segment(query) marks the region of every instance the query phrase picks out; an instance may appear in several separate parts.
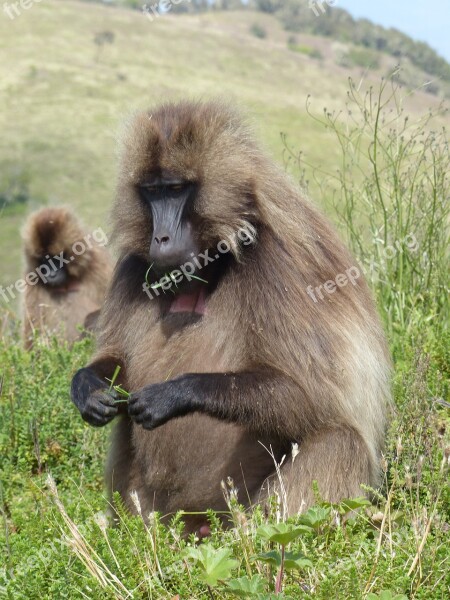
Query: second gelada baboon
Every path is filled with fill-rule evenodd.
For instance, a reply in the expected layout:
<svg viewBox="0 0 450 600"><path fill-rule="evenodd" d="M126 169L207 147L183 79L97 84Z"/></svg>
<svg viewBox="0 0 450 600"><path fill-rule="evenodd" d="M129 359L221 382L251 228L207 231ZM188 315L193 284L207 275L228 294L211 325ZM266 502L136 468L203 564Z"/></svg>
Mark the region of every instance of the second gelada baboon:
<svg viewBox="0 0 450 600"><path fill-rule="evenodd" d="M101 427L118 416L107 468L107 480L111 490L119 492L130 510L136 511L129 493L136 490L143 515L156 510L166 515L182 509L190 513L227 509L220 484L230 476L244 505L260 502L281 485L274 464L279 462L288 514L299 512L314 502L313 481L324 499L333 501L362 495L361 484L376 486L390 394L390 363L382 328L368 288L352 256L320 212L309 203L281 169L259 147L246 123L233 108L219 102L182 102L136 115L124 139L116 200L113 212L115 242L120 256L100 321L97 352L90 364L76 373L72 383L72 397L86 422ZM131 394L128 403L118 403L108 385L117 366L121 368L117 383ZM201 515L185 515L187 532L202 528L207 518ZM310 294L311 287L324 291L335 281L333 293Z"/></svg>
<svg viewBox="0 0 450 600"><path fill-rule="evenodd" d="M31 348L36 334L42 337L57 335L61 339L72 342L80 337L80 331L83 326L94 327L97 313L102 305L112 272L111 260L105 246L108 238L100 227L88 233L71 210L65 207L47 207L30 214L22 232L25 258L25 277L26 284L22 309L24 343L27 348Z"/></svg>

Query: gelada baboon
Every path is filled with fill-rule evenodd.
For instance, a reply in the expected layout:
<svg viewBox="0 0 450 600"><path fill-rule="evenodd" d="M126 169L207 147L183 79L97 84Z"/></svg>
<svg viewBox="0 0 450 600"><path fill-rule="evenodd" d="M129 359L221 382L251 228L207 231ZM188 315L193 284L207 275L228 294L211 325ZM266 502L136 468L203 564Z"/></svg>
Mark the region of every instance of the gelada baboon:
<svg viewBox="0 0 450 600"><path fill-rule="evenodd" d="M80 326L86 325L92 327L95 323L95 316L102 304L112 273L111 261L105 247L107 239L102 229L98 228L91 233L87 233L73 213L65 207L50 207L41 209L29 216L22 233L25 258L25 287L23 307L23 333L25 346L31 349L35 329L43 336L58 334L62 339L72 342L80 337Z"/></svg>
<svg viewBox="0 0 450 600"><path fill-rule="evenodd" d="M302 197L294 184L256 145L249 130L232 108L215 102L170 104L135 117L125 138L116 201L113 211L116 241L121 254L100 321L97 353L89 366L77 372L72 382L72 397L86 422L100 427L119 415L107 469L108 483L134 511L129 492L136 490L144 514L156 509L165 515L180 509L190 512L225 508L220 482L230 476L239 490L240 501L247 504L262 500L277 481L272 453L278 462L286 455L280 471L291 515L313 502L312 483L316 479L321 496L332 501L361 495L360 483L377 485L386 411L390 395L390 364L382 329L368 289L351 256L325 219ZM116 403L107 389L116 366L122 367L118 383L131 393L128 404ZM307 290L339 277L340 285L331 293L312 298ZM206 517L186 516L188 531L204 525Z"/></svg>

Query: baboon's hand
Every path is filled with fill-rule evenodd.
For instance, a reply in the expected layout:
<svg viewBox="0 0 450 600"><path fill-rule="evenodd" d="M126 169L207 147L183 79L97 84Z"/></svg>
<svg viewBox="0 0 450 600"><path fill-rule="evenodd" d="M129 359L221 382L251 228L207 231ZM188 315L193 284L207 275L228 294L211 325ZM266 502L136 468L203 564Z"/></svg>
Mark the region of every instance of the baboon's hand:
<svg viewBox="0 0 450 600"><path fill-rule="evenodd" d="M144 388L138 392L131 394L128 403L128 413L131 418L145 429L151 430L165 423L173 418L185 415L190 412L197 410L195 399L195 395L187 375L164 383L151 385Z"/></svg>
<svg viewBox="0 0 450 600"><path fill-rule="evenodd" d="M71 388L71 398L79 410L83 419L91 425L97 427L103 426L110 422L118 413L118 407L115 403L115 397L117 394L113 391L109 391L106 382L101 380L92 369L85 368L78 371L73 378Z"/></svg>

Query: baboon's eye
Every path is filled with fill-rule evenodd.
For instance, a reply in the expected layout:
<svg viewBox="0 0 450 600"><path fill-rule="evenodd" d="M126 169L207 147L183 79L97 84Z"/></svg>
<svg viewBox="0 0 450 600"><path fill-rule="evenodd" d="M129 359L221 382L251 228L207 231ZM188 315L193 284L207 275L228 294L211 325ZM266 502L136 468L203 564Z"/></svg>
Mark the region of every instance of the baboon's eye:
<svg viewBox="0 0 450 600"><path fill-rule="evenodd" d="M143 182L145 183L141 183L139 187L146 190L150 192L154 192L155 193L160 191L161 189L162 188L158 185L156 185L151 183L147 183Z"/></svg>
<svg viewBox="0 0 450 600"><path fill-rule="evenodd" d="M162 185L149 182L144 182L139 185L140 188L148 192L155 194L163 194L178 193L182 192L186 189L186 185L183 183L170 184L170 183Z"/></svg>
<svg viewBox="0 0 450 600"><path fill-rule="evenodd" d="M175 192L179 192L183 191L185 187L184 184L172 184L174 185L170 185L169 188L170 190Z"/></svg>

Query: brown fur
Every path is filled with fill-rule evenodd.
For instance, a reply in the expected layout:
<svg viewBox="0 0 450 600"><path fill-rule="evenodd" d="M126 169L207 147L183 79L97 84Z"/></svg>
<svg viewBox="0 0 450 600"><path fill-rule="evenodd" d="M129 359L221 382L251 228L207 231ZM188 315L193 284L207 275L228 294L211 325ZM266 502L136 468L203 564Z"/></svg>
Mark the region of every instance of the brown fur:
<svg viewBox="0 0 450 600"><path fill-rule="evenodd" d="M83 241L87 233L73 213L65 207L42 208L29 216L22 233L25 259L25 276L41 266L42 258L47 255L51 257L58 256L63 251L67 257L74 256L74 260L67 265L71 290L66 292L56 292L40 280L34 285L27 284L22 310L23 314L23 336L25 346L29 349L32 345L34 331L38 330L41 336L57 334L62 339L72 342L80 337L80 326L85 325L85 319L88 327L95 323L95 315L90 314L98 310L103 302L112 271L111 261L105 248L95 243L82 254L75 256L71 249L77 241Z"/></svg>
<svg viewBox="0 0 450 600"><path fill-rule="evenodd" d="M236 482L242 503L255 502L271 489L275 472L273 460L259 442L272 447L277 459L290 452L292 442L299 443L299 455L286 460L281 469L290 514L312 503L311 483L316 479L322 496L333 501L361 494L360 483L377 485L387 406L390 398L390 363L380 322L368 288L362 277L315 304L306 292L307 285L319 286L356 263L326 220L301 194L285 174L260 150L242 119L230 107L217 103L181 103L136 116L125 139L114 217L116 240L123 258L131 253L147 258L152 224L137 195L135 186L147 173L167 171L200 185L196 203L202 248L211 247L249 222L257 231L257 243L251 250L233 244L234 262L207 301L207 312L198 323L168 332L159 318L158 300L125 295L119 266L101 318L98 352L91 366L111 375L116 364L122 364L123 384L130 392L189 373L258 373L254 384L241 388L232 379L230 387L216 392L228 409L226 421L196 413L172 420L150 432L124 417L117 423L107 476L111 489L120 491L127 506L134 511L129 492L136 489L145 515L154 508L166 514L181 509L188 511L225 508L220 482L230 475ZM196 528L198 520L188 518L188 528Z"/></svg>

